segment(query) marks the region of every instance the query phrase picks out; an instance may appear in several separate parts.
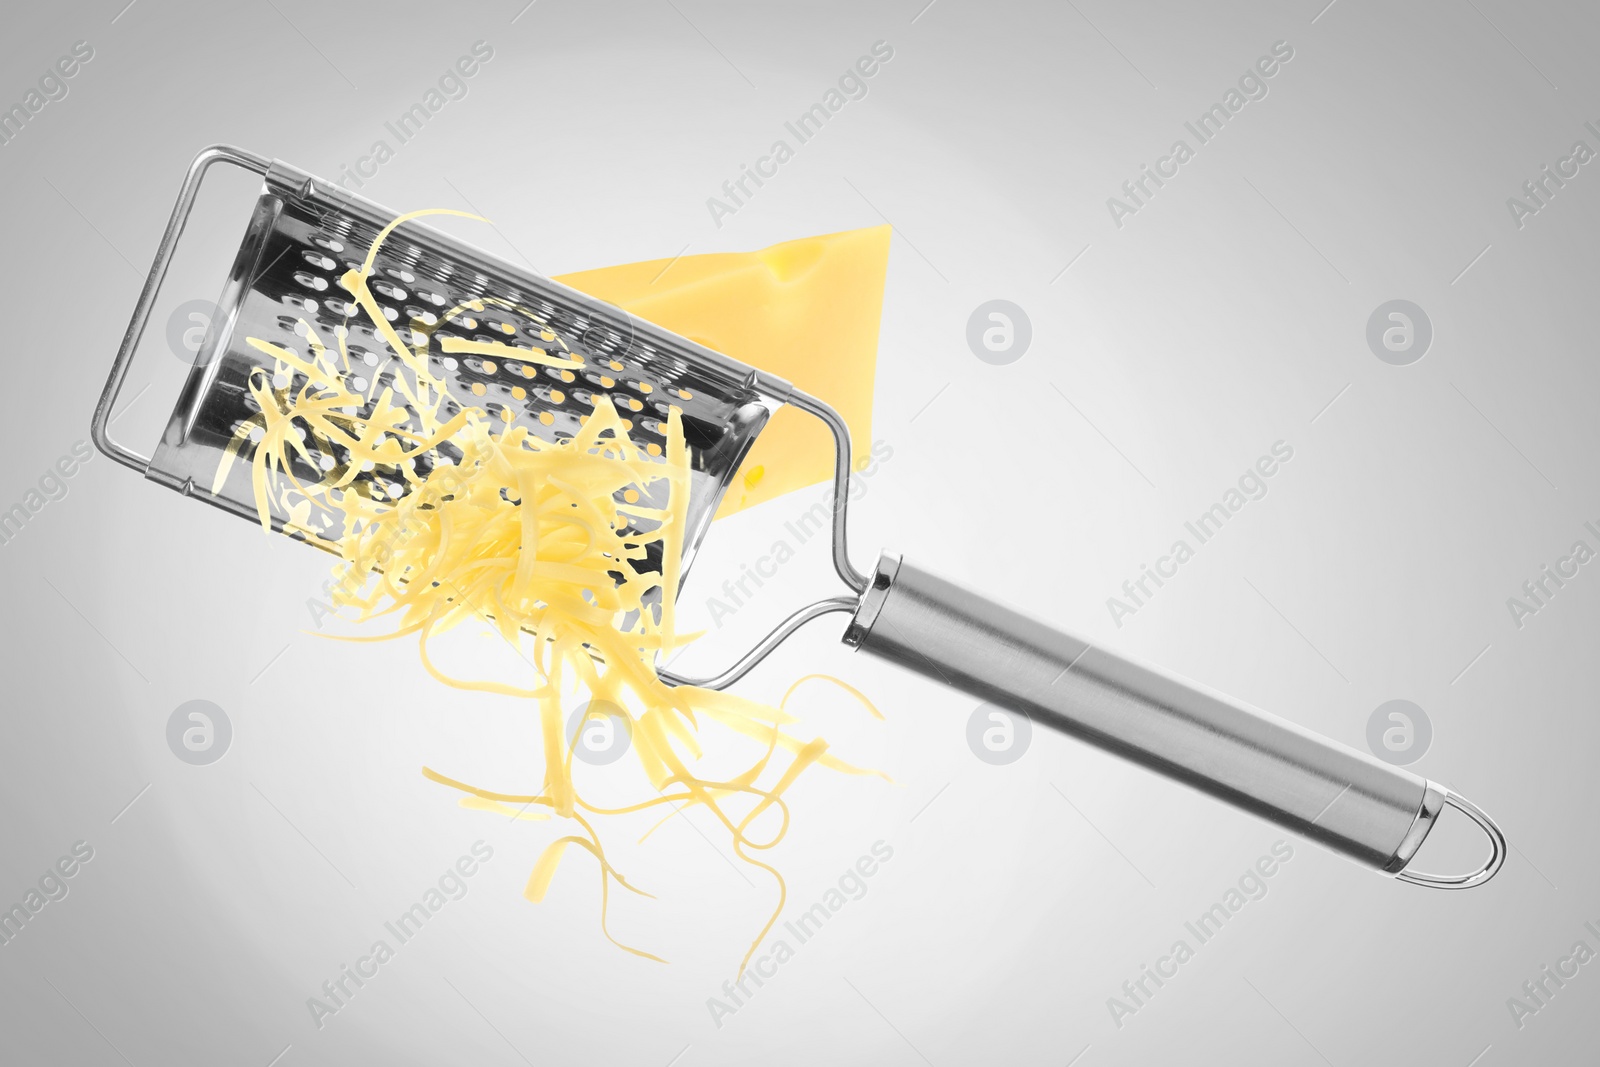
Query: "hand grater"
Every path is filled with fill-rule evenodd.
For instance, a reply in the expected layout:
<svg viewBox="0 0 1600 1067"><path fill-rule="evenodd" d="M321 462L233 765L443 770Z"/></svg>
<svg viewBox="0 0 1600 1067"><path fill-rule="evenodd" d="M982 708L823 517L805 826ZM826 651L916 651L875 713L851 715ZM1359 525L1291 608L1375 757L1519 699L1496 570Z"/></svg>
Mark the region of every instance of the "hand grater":
<svg viewBox="0 0 1600 1067"><path fill-rule="evenodd" d="M851 447L847 425L830 407L787 383L414 221L391 233L376 257L371 288L394 326L517 346L560 338L582 367L567 370L430 354L435 370L458 396L552 442L573 434L593 395L604 392L633 424L629 433L641 447L663 441L668 406L680 407L692 468L685 572L739 464L776 408L788 403L822 420L834 434L833 562L849 593L800 608L726 671L709 679L689 679L661 670L668 683L723 688L736 682L801 625L828 613L848 613L843 642L1181 781L1400 880L1446 890L1486 883L1505 862L1507 842L1492 818L1456 792L1186 680L1120 657L885 552L869 577L851 565L846 536ZM203 150L191 165L94 416L92 435L101 452L163 484L255 521L256 500L243 462L212 492L223 450L257 410L245 382L263 362L246 337L295 347L302 318L325 337L346 330L350 384L361 390L395 371L387 344L336 281L360 265L378 233L396 213L288 165L221 144ZM264 182L219 301L219 310L152 458L112 441L106 425L203 177L218 162L261 173ZM1446 805L1460 810L1486 832L1491 854L1478 870L1448 876L1407 869ZM383 500L406 491L392 473L376 468L359 475L355 488ZM313 450L300 477L314 481L343 458ZM330 548L342 531L291 529L291 535ZM442 313L472 302L483 310L463 319ZM282 531L288 518L276 503L272 523Z"/></svg>

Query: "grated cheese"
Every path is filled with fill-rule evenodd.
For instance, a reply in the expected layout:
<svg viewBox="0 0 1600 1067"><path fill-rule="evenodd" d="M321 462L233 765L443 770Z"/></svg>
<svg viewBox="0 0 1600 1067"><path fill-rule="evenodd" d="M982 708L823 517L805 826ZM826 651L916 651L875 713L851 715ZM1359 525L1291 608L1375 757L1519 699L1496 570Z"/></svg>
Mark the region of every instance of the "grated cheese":
<svg viewBox="0 0 1600 1067"><path fill-rule="evenodd" d="M780 844L791 818L784 793L813 765L848 774L875 774L834 757L820 737L806 741L785 730L797 721L785 709L801 678L775 707L729 693L664 683L654 661L696 636L679 634L674 607L687 521L690 464L679 407L669 407L664 447L635 445L609 396L599 392L575 436L551 444L469 398L456 397L427 358L439 324L493 307L534 319L528 310L486 297L409 324L410 344L385 316L370 287L378 247L403 222L438 211L401 215L378 234L363 264L340 280L400 362L395 374L354 380L343 327L328 345L308 321L298 325L307 352L249 337L263 361L248 380L260 413L240 426L220 462L212 491L219 491L237 458L248 452L258 515L269 532L274 501L288 514L285 531L320 539L337 530L334 605L353 609L356 624L383 623L382 632L337 638L363 642L415 637L424 669L445 686L528 699L537 707L543 745L542 781L537 792L514 794L481 789L424 767L426 777L460 792L462 806L523 820L568 819L576 831L550 842L533 866L523 896L541 902L571 845L594 857L599 875L603 935L627 952L657 961L661 957L618 941L607 928L611 884L648 897L609 863L595 822L663 805L703 806L726 831L736 857L774 878L778 903L741 962L741 972L781 912L787 893L779 870L756 855ZM563 704L572 695L624 709L641 769L655 794L622 808L599 808L584 800L572 773L574 739L564 736ZM533 686L496 678L457 678L440 668L429 651L434 638L474 619L494 629L536 667ZM532 378L535 364L556 368L567 382L584 360L546 327L540 349L443 336L440 353L493 358ZM707 722L765 744L765 754L732 779L706 780L693 769L715 737ZM303 485L289 466L294 458L311 463L313 447L322 458L348 451L349 461L322 468L321 480ZM752 823L776 808L779 828L765 839L751 836ZM876 717L882 717L860 692L836 682ZM382 469L387 490L357 476ZM652 547L659 549L660 571L648 565Z"/></svg>

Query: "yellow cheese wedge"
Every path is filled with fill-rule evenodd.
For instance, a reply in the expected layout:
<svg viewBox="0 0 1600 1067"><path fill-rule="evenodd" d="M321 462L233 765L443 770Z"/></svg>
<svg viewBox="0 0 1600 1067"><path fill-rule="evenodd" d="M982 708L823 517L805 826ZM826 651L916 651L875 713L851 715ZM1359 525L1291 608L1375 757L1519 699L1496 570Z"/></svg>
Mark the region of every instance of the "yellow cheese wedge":
<svg viewBox="0 0 1600 1067"><path fill-rule="evenodd" d="M609 267L561 276L557 280L742 362L777 375L835 407L848 424L859 456L869 449L875 365L891 229L888 225L790 241L751 253L713 253ZM834 444L827 429L813 417L786 406L762 431L725 497L719 517L833 477Z"/></svg>

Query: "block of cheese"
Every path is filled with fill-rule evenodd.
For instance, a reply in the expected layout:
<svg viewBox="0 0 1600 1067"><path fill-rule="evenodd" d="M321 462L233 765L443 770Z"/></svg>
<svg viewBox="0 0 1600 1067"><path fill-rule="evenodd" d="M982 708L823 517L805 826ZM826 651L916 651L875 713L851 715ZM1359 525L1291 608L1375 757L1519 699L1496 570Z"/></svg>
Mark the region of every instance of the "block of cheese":
<svg viewBox="0 0 1600 1067"><path fill-rule="evenodd" d="M875 365L891 231L887 225L784 242L756 252L700 254L590 270L561 276L557 280L742 362L777 375L835 407L849 426L858 457L869 451ZM825 426L810 415L785 406L758 437L725 497L719 517L833 477L834 443Z"/></svg>

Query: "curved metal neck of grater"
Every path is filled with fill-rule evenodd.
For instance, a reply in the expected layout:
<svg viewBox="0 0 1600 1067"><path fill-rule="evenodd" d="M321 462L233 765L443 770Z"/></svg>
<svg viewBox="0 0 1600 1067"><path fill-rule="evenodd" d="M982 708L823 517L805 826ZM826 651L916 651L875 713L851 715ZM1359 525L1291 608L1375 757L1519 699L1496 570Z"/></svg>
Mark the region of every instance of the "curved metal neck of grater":
<svg viewBox="0 0 1600 1067"><path fill-rule="evenodd" d="M788 403L817 417L830 428L836 443L836 454L833 507L833 561L837 573L849 588L857 594L864 593L870 580L854 568L848 556L847 527L847 512L851 475L853 470L851 441L848 426L840 415L825 403L799 390L794 390L787 399Z"/></svg>
<svg viewBox="0 0 1600 1067"><path fill-rule="evenodd" d="M848 555L847 516L851 475L853 470L851 440L848 426L840 415L824 402L799 390L793 390L785 401L819 419L832 431L836 445L836 456L832 506L832 548L835 571L854 594L825 599L802 607L785 619L731 666L718 674L707 678L692 678L658 667L658 676L672 684L712 689L722 689L737 682L791 635L807 623L824 615L838 612L855 613L870 583L868 578L855 569Z"/></svg>

